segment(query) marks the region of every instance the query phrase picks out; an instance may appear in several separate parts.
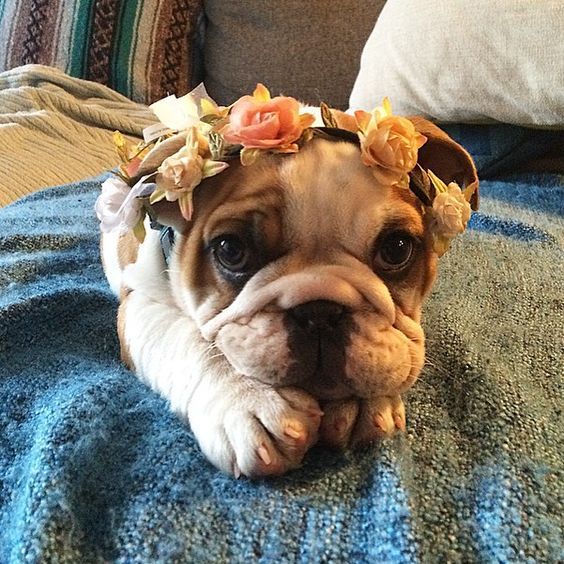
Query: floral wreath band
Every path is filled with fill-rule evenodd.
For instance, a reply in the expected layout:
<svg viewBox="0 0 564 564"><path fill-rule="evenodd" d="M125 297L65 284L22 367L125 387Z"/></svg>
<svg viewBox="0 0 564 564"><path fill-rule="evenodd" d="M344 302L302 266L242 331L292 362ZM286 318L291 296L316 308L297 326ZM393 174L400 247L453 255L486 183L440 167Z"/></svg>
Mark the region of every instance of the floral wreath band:
<svg viewBox="0 0 564 564"><path fill-rule="evenodd" d="M228 107L218 106L207 94L202 85L181 98L170 96L151 105L160 122L144 130L144 142L133 146L117 131L113 138L122 165L102 185L102 191L96 203L96 209L102 232L132 230L141 242L145 235L144 219L147 215L156 225L156 215L153 206L161 200L176 202L184 219L190 222L193 211L192 191L205 179L219 174L229 166L229 161L238 157L244 166L249 166L268 153L294 154L315 136L348 141L360 146L362 164L370 168L376 180L381 184L411 190L423 205L426 223L432 234L434 250L440 257L448 249L453 238L464 231L471 214L470 202L475 190L474 183L463 190L454 181L447 185L430 170L424 170L418 163L418 151L427 141L409 119L392 114L390 101L386 98L373 112L357 111L351 118L354 122L353 130L340 127L330 107L321 104L321 116L325 127L314 127L314 116L306 112L295 98L280 96L272 98L268 90L260 83L251 96L244 96Z"/></svg>

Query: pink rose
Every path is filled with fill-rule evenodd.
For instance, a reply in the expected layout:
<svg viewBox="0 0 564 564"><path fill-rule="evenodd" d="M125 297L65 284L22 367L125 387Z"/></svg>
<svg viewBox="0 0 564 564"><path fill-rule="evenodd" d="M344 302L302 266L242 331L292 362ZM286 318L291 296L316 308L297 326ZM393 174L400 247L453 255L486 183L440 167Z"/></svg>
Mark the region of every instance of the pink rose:
<svg viewBox="0 0 564 564"><path fill-rule="evenodd" d="M313 117L308 114L299 115L300 104L293 98L280 96L271 99L268 91L262 84L258 84L253 96L244 96L233 104L229 118L229 122L223 129L221 133L226 141L233 144L240 144L246 149L275 149L281 152L297 152L297 146L293 143L299 139L305 128L313 123Z"/></svg>

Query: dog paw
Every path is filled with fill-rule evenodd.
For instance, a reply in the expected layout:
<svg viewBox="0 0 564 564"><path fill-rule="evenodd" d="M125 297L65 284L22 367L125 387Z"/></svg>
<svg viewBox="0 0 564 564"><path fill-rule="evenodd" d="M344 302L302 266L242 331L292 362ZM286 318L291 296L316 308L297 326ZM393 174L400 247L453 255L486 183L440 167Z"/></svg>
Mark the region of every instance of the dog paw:
<svg viewBox="0 0 564 564"><path fill-rule="evenodd" d="M277 389L260 385L248 385L244 392L218 398L204 409L198 409L190 413L190 423L204 453L212 463L222 470L237 477L243 475L251 477L278 475L299 467L305 454L316 441L322 413L316 400L301 390L289 387Z"/></svg>
<svg viewBox="0 0 564 564"><path fill-rule="evenodd" d="M398 394L394 396L381 396L367 400L353 399L331 402L323 405L324 415L320 428L320 439L324 443L337 448L353 447L369 443L379 439L390 437L399 430L404 432L406 427L405 409L402 399Z"/></svg>

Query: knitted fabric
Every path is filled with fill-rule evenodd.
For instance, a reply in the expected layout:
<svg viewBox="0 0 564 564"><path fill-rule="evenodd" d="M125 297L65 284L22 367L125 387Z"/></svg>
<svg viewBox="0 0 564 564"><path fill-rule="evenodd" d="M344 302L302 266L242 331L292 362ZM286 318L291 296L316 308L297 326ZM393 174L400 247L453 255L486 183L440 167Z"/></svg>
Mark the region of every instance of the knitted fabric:
<svg viewBox="0 0 564 564"><path fill-rule="evenodd" d="M553 562L562 560L562 410L563 244L564 183L558 176L522 174L482 183L482 209L441 261L439 280L423 314L428 338L428 362L419 381L406 397L408 432L360 451L341 453L315 447L308 455L302 468L278 479L252 481L225 476L205 461L187 424L171 413L166 403L120 364L115 322L117 303L104 278L99 259L97 223L92 210L100 178L37 193L0 210L0 562L446 562Z"/></svg>

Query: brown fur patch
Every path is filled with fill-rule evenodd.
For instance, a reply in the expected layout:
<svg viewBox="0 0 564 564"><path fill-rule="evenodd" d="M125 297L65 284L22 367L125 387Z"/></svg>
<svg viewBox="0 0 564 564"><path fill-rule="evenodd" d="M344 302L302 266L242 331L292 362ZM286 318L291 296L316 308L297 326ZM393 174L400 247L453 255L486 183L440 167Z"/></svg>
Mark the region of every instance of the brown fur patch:
<svg viewBox="0 0 564 564"><path fill-rule="evenodd" d="M135 366L130 354L128 346L125 339L125 313L127 305L128 297L131 292L127 292L120 297L120 304L117 317L117 329L120 345L121 360L130 370L135 371Z"/></svg>
<svg viewBox="0 0 564 564"><path fill-rule="evenodd" d="M139 248L139 243L134 234L130 231L120 236L118 247L118 253L119 265L122 270L129 264L136 262Z"/></svg>
<svg viewBox="0 0 564 564"><path fill-rule="evenodd" d="M281 237L279 231L279 219L272 214L278 215L280 204L278 178L270 157L265 156L262 166L259 162L249 167L243 167L237 162L230 163L230 167L227 172L205 180L194 194L194 216L184 232L185 237L179 243L180 268L183 274L182 278L198 303L216 295L218 308L226 307L233 300L240 289L235 288L218 274L212 263L207 246L213 238L230 231L230 226L236 221L242 221L255 226L258 243L263 245L262 251L277 248Z"/></svg>
<svg viewBox="0 0 564 564"><path fill-rule="evenodd" d="M358 149L349 148L344 152L352 155L343 160L343 150L333 153L332 148L339 146L325 141L313 142L297 156L267 159L250 167L242 167L236 161L227 172L206 181L195 193L195 214L178 248L181 259L182 282L189 290L196 304L207 302L216 312L228 306L240 290L222 278L215 267L207 246L212 239L224 233L236 232L240 224L255 225L258 233L256 240L269 263L284 255L289 258L281 268L294 269L313 262L340 262L346 253L368 264L372 263L372 244L382 230L391 228L405 231L420 241L413 264L402 276L388 277L385 281L398 304L407 315L418 317L422 299L428 292L435 277L436 262L430 241L426 236L421 203L410 190L385 188L375 185L371 175L354 154Z"/></svg>

